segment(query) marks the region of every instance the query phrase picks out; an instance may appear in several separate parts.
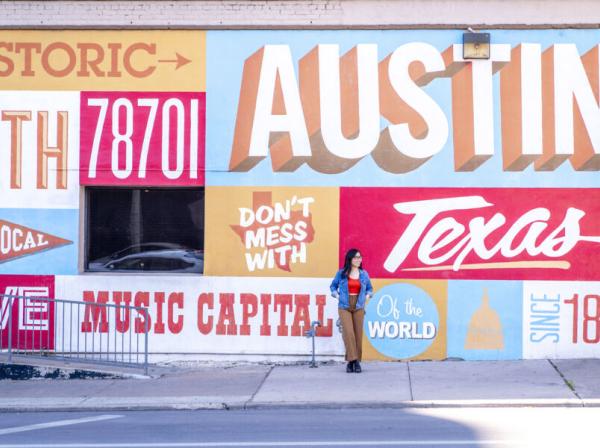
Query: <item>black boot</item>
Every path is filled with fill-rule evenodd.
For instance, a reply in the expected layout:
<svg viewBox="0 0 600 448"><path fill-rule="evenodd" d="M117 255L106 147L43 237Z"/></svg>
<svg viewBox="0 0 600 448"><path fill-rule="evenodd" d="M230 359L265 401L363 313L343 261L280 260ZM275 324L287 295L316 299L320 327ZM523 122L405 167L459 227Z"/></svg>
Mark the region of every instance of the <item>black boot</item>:
<svg viewBox="0 0 600 448"><path fill-rule="evenodd" d="M360 364L358 360L354 361L354 372L357 373L361 373L362 371Z"/></svg>
<svg viewBox="0 0 600 448"><path fill-rule="evenodd" d="M346 372L348 373L353 373L355 370L355 361L351 361L347 363Z"/></svg>

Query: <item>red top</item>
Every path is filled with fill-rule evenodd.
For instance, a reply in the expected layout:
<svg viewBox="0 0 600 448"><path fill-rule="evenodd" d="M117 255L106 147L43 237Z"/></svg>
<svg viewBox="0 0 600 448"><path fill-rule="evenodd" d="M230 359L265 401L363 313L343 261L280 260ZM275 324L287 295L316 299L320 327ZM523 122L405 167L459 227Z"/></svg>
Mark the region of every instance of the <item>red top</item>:
<svg viewBox="0 0 600 448"><path fill-rule="evenodd" d="M361 287L360 280L358 279L353 279L349 277L348 280L348 290L350 295L357 295L360 293Z"/></svg>

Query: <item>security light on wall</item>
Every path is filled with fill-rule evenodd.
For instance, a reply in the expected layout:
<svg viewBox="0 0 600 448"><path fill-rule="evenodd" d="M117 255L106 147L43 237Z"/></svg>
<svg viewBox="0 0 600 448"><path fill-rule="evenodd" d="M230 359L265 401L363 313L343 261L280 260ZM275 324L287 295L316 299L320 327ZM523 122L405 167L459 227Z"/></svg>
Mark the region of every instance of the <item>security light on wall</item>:
<svg viewBox="0 0 600 448"><path fill-rule="evenodd" d="M467 32L463 34L463 59L490 59L490 33Z"/></svg>

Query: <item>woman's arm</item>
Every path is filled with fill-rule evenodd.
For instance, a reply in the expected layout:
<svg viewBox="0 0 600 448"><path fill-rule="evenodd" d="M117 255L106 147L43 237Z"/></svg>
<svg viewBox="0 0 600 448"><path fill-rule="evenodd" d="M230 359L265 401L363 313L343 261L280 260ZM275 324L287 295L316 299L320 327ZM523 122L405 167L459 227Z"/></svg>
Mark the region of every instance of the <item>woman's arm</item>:
<svg viewBox="0 0 600 448"><path fill-rule="evenodd" d="M368 273L365 271L363 271L365 275L366 279L366 296L372 297L374 292L373 289Z"/></svg>
<svg viewBox="0 0 600 448"><path fill-rule="evenodd" d="M334 277L330 286L330 288L332 296L336 297L336 299L339 295L338 291L339 287L339 283L341 278L341 271L338 271Z"/></svg>

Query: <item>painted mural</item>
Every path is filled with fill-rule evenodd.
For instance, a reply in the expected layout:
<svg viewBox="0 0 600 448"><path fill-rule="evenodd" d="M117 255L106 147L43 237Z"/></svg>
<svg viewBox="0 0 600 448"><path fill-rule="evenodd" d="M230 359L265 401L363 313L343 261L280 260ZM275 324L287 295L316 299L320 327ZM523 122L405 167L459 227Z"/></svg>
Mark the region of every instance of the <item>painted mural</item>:
<svg viewBox="0 0 600 448"><path fill-rule="evenodd" d="M11 275L1 275L0 280L0 337L0 349L7 349L10 337L12 347L21 350L53 350L55 346L55 311L54 302L46 300L55 297L55 276ZM24 298L21 300L9 300L8 296L18 296Z"/></svg>
<svg viewBox="0 0 600 448"><path fill-rule="evenodd" d="M169 186L204 185L204 147L205 93L153 92L134 93L112 92L81 92L81 121L90 125L81 129L81 148L80 181L82 185L138 185Z"/></svg>
<svg viewBox="0 0 600 448"><path fill-rule="evenodd" d="M320 32L250 31L242 33L233 31L208 34L209 48L218 48L230 57L209 59L207 90L220 92L207 100L209 109L207 143L208 184L224 185L303 185L425 187L585 187L598 186L598 41L594 30L493 30L490 60L462 60L462 31L334 31ZM229 148L225 157L221 148Z"/></svg>
<svg viewBox="0 0 600 448"><path fill-rule="evenodd" d="M367 359L387 360L410 359L445 359L447 351L447 282L435 280L374 280L375 293L366 306L363 334L366 343L363 349L364 355Z"/></svg>
<svg viewBox="0 0 600 448"><path fill-rule="evenodd" d="M161 277L123 276L92 276L84 282L76 276L58 276L56 280L57 295L85 303L79 310L80 327L72 330L79 332L81 340L87 334L108 335L112 333L127 333L131 326L136 334L144 333L145 316L138 311L122 312L119 320L110 319L107 314L87 312L97 303L143 307L148 307L149 350L151 354L221 354L240 355L265 354L285 356L307 353L310 349L310 341L304 334L315 320L320 322L316 335L321 355L338 355L344 350L335 324L337 312L336 305L323 291L327 290L328 280L300 278L293 279L267 278L251 279L181 276L166 282Z"/></svg>
<svg viewBox="0 0 600 448"><path fill-rule="evenodd" d="M206 208L214 211L206 215L206 227L214 230L207 233L206 251L217 256L207 258L205 269L207 275L303 276L328 277L331 273L331 267L336 265L338 249L339 191L334 188L303 188L300 196L296 187L206 187Z"/></svg>
<svg viewBox="0 0 600 448"><path fill-rule="evenodd" d="M522 359L522 318L521 301L517 299L522 295L523 283L518 281L449 281L448 286L448 358L489 360L508 359Z"/></svg>
<svg viewBox="0 0 600 448"><path fill-rule="evenodd" d="M354 241L361 241L362 250L370 260L370 274L379 277L447 278L474 279L570 279L593 280L600 274L593 262L599 249L600 225L594 217L600 215L600 189L463 188L341 188L340 237L341 245L348 247ZM359 221L355 219L354 211L357 206L366 213Z"/></svg>
<svg viewBox="0 0 600 448"><path fill-rule="evenodd" d="M523 295L523 358L586 358L598 356L598 345L600 341L600 282L524 282Z"/></svg>
<svg viewBox="0 0 600 448"><path fill-rule="evenodd" d="M344 356L335 302L328 287L348 248L359 247L375 289L364 320L364 359L508 359L558 357L600 357L599 291L600 189L600 41L596 30L489 30L492 40L490 60L465 60L462 51L462 30L341 30L319 31L267 30L195 31L159 30L6 30L0 49L0 280L7 294L29 286L11 281L28 273L38 286L52 279L48 294L89 306L93 303L126 303L150 308L150 350L153 354L287 357L309 355L309 340L303 335L313 321L319 320L317 354L326 359ZM201 231L203 273L144 272L150 260L125 268L126 273L89 273L88 190L99 189L202 189L203 199L189 206L191 219ZM132 204L104 225L116 231L142 212ZM80 333L113 329L101 320L76 329ZM118 322L119 327L142 325L139 314Z"/></svg>

